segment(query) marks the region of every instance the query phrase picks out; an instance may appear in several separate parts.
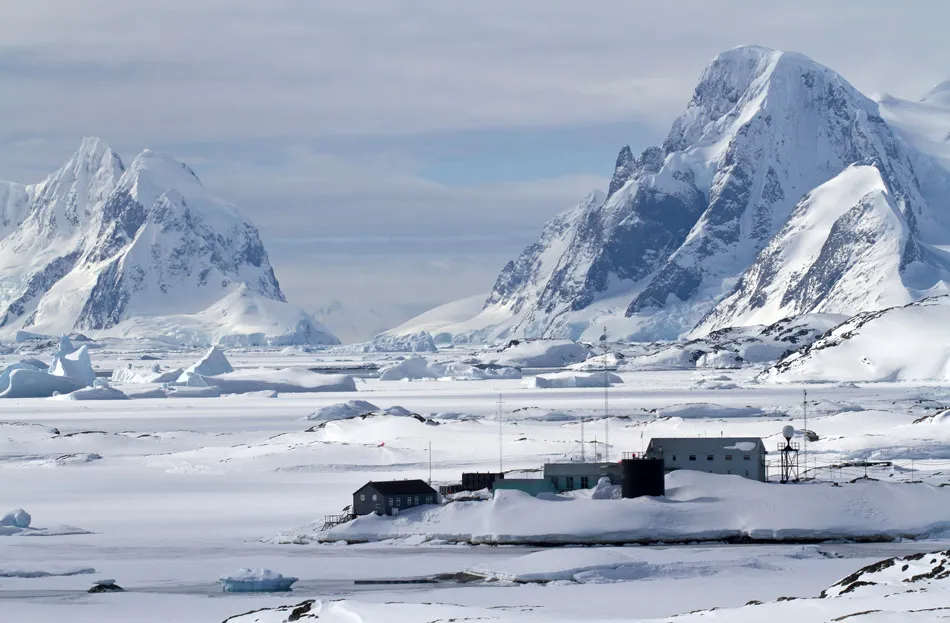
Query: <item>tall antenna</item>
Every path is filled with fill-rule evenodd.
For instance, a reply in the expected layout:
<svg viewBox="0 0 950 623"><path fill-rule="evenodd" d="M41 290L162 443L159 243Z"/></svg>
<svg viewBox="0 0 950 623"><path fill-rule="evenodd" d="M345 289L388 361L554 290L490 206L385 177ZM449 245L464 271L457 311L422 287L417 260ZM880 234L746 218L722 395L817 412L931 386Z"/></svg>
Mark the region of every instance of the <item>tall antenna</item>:
<svg viewBox="0 0 950 623"><path fill-rule="evenodd" d="M803 428L804 437L803 444L803 460L805 467L805 473L807 476L808 466L808 437L807 410L807 390L803 388L803 400L802 404L803 408L803 417L804 421Z"/></svg>
<svg viewBox="0 0 950 623"><path fill-rule="evenodd" d="M581 417L580 426L580 438L581 460L582 463L586 461L585 450L585 431L584 427L585 419L582 415Z"/></svg>
<svg viewBox="0 0 950 623"><path fill-rule="evenodd" d="M604 333L600 337L601 343L604 353L600 356L604 358L604 461L610 463L610 412L607 406L607 388L610 387L610 383L607 379L607 327L604 327Z"/></svg>
<svg viewBox="0 0 950 623"><path fill-rule="evenodd" d="M502 411L503 403L502 394L499 393L498 398L498 409L499 431L499 474L504 473L503 466L503 431L502 427L503 423L503 409Z"/></svg>
<svg viewBox="0 0 950 623"><path fill-rule="evenodd" d="M432 480L432 445L430 440L428 443L429 475L428 484L432 485L431 484Z"/></svg>

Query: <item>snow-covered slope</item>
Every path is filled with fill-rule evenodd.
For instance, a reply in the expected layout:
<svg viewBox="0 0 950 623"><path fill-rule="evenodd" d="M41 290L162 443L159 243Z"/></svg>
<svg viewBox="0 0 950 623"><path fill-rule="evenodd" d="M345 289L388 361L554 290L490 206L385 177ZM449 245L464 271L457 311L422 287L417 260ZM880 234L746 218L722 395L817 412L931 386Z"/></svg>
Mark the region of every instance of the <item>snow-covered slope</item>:
<svg viewBox="0 0 950 623"><path fill-rule="evenodd" d="M864 164L850 167L806 196L795 209L786 223L742 276L734 290L701 322L698 332L751 324L808 313L830 312L848 315L905 304L925 296L946 293L946 280L950 270L950 262L943 252L930 250L915 239L915 231L902 212L876 165Z"/></svg>
<svg viewBox="0 0 950 623"><path fill-rule="evenodd" d="M464 324L460 327L456 326L469 320L480 312L488 296L488 293L476 295L441 305L412 318L397 326L385 332L385 335L397 336L415 334L424 331L432 334L435 339L442 342L451 341L451 336L456 333L464 333Z"/></svg>
<svg viewBox="0 0 950 623"><path fill-rule="evenodd" d="M810 345L791 354L764 372L761 378L778 382L817 381L943 381L950 379L950 313L950 296L938 296L900 307L859 314L838 326Z"/></svg>
<svg viewBox="0 0 950 623"><path fill-rule="evenodd" d="M722 53L705 68L685 112L675 121L665 142L635 157L628 146L621 150L607 195L595 193L546 225L540 239L504 268L481 314L453 328L477 339L528 336L595 338L605 325L612 336L643 340L676 338L692 329L747 275L729 304L708 321L711 328L734 322L768 324L799 311L842 313L904 301L941 290L946 254L934 246L947 242L943 205L930 205L929 198L938 196L939 184L930 184L925 197L914 166L924 160L883 120L878 104L861 94L837 73L801 55L747 45ZM857 292L871 262L886 257L890 267L872 292ZM847 228L856 219L862 222L858 232ZM828 203L837 216L824 215ZM797 272L810 269L804 280Z"/></svg>
<svg viewBox="0 0 950 623"><path fill-rule="evenodd" d="M59 334L77 330L93 335L119 335L134 337L176 335L188 344L221 341L333 343L339 342L313 318L287 305L256 228L228 205L212 197L189 167L168 157L145 150L126 168L118 155L99 139L85 139L77 152L65 166L38 185L0 185L0 247L0 336L23 329L42 334Z"/></svg>

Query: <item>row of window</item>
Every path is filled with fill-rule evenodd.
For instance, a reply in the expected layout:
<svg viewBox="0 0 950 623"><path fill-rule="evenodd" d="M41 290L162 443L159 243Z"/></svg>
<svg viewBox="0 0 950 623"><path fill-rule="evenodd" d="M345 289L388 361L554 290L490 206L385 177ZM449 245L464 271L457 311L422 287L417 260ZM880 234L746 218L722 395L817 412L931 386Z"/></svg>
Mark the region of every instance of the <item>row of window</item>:
<svg viewBox="0 0 950 623"><path fill-rule="evenodd" d="M397 507L401 506L402 498L400 497L389 497L388 502L390 507L396 506ZM420 505L420 496L415 496L414 498L410 496L411 497L407 497L407 506ZM430 504L434 503L433 496L424 496L424 504ZM362 502L366 501L366 494L360 494L360 501ZM375 493L372 496L372 501L376 502L378 497Z"/></svg>
<svg viewBox="0 0 950 623"><path fill-rule="evenodd" d="M710 454L706 456L706 461L711 461L715 460L715 455ZM732 461L734 455L728 454L724 457L726 461ZM748 461L752 460L750 455L743 455L741 460ZM698 456L694 455L689 455L688 458L689 461L696 461ZM677 461L677 456L672 454L672 461L675 462Z"/></svg>
<svg viewBox="0 0 950 623"><path fill-rule="evenodd" d="M575 487L575 477L571 476L565 476L565 490L573 490ZM585 489L590 488L590 478L587 476L580 476L580 488ZM558 486L558 476L552 476L551 480L557 489Z"/></svg>

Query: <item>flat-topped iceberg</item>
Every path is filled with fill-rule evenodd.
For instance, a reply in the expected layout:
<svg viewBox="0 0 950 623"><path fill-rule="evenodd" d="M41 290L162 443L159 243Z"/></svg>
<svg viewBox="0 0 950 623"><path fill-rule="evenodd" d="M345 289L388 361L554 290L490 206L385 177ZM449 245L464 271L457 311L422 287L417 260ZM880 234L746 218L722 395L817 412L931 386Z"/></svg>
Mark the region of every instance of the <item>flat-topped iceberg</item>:
<svg viewBox="0 0 950 623"><path fill-rule="evenodd" d="M249 569L245 568L240 570L235 574L221 577L219 581L222 585L224 592L281 592L290 591L292 585L299 579L292 577L286 577L281 574L269 569Z"/></svg>

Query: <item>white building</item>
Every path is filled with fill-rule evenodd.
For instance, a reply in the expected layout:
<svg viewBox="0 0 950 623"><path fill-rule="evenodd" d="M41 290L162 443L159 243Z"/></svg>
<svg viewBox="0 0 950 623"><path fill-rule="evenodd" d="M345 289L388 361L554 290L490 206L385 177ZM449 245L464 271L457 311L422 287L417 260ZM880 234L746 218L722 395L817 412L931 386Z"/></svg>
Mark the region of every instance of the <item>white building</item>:
<svg viewBox="0 0 950 623"><path fill-rule="evenodd" d="M763 482L767 481L766 457L767 453L763 441L759 438L690 437L680 438L654 438L650 441L646 455L651 458L662 458L667 472L679 469L685 469L720 474L732 474Z"/></svg>

